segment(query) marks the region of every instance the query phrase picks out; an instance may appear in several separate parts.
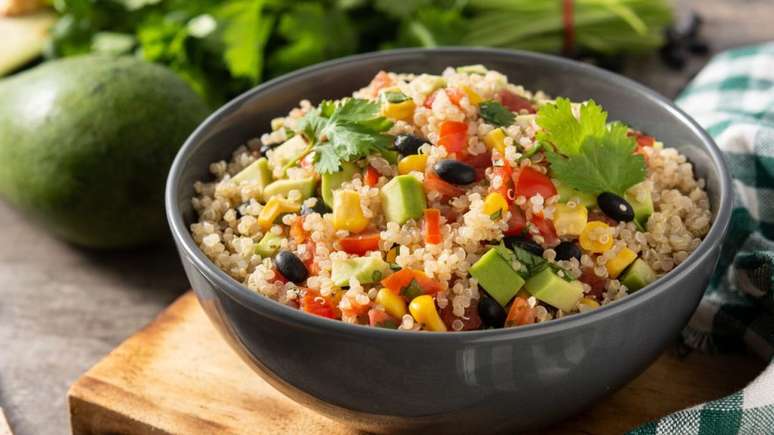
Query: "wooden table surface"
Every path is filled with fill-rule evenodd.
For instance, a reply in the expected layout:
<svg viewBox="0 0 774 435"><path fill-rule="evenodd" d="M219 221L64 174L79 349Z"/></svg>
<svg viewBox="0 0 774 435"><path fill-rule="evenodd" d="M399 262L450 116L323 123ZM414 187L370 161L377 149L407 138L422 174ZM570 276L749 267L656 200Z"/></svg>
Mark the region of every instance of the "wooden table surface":
<svg viewBox="0 0 774 435"><path fill-rule="evenodd" d="M0 203L0 336L0 403L15 435L58 435L67 432L69 426L65 398L68 386L118 344L152 319L188 286L171 243L140 251L108 254L81 250L63 243L42 232L5 204ZM774 40L774 27L770 21L774 7L769 0L678 0L679 7L697 9L705 19L704 34L716 50L767 40ZM628 74L669 97L673 97L692 75L701 68L707 58L695 58L683 72L668 71L656 58L633 63L627 70Z"/></svg>

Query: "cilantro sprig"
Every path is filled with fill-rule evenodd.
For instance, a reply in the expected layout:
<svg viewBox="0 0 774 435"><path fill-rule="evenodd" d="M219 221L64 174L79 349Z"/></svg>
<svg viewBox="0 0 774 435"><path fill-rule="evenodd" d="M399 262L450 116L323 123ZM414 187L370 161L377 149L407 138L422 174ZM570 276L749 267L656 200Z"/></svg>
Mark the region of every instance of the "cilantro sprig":
<svg viewBox="0 0 774 435"><path fill-rule="evenodd" d="M579 107L579 117L575 117L569 100L561 98L554 103L542 106L538 111L536 122L543 130L538 133L538 139L553 146L545 151L550 164L552 176L562 183L580 191L593 194L612 192L622 195L626 190L645 179L646 169L644 158L633 153L636 147L635 140L627 135L628 130L626 126L618 122L607 124L607 113L593 101L588 101Z"/></svg>
<svg viewBox="0 0 774 435"><path fill-rule="evenodd" d="M504 127L512 125L515 119L515 115L509 110L497 101L484 101L479 105L480 111L480 116L489 123L499 126Z"/></svg>
<svg viewBox="0 0 774 435"><path fill-rule="evenodd" d="M354 161L372 154L380 154L393 164L397 156L395 152L389 149L394 138L383 133L392 127L393 123L379 114L380 107L378 103L363 99L349 98L338 102L324 101L316 108L307 113L301 122L302 131L309 144L307 150L300 156L299 160L311 152L315 152L315 167L319 173L334 173L339 171L342 162Z"/></svg>
<svg viewBox="0 0 774 435"><path fill-rule="evenodd" d="M574 279L565 271L560 267L539 256L537 256L517 246L506 247L502 240L499 245L495 245L494 248L501 257L510 263L518 262L522 267L519 271L526 280L547 268L549 268L560 277L566 281L573 281Z"/></svg>

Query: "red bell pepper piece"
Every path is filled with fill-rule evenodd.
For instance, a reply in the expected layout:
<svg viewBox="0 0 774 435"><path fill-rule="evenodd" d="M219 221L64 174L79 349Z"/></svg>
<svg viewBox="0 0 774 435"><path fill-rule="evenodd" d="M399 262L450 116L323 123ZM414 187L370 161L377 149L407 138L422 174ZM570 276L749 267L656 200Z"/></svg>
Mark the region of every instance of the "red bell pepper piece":
<svg viewBox="0 0 774 435"><path fill-rule="evenodd" d="M370 187L375 187L378 183L380 173L376 169L369 165L366 169L364 176L364 180L366 185Z"/></svg>
<svg viewBox="0 0 774 435"><path fill-rule="evenodd" d="M440 220L440 210L433 208L424 209L424 223L423 227L424 237L425 244L438 244L442 242Z"/></svg>
<svg viewBox="0 0 774 435"><path fill-rule="evenodd" d="M464 152L467 147L467 129L468 127L466 123L454 121L443 121L440 126L439 137L438 144L446 148L449 153L453 153Z"/></svg>

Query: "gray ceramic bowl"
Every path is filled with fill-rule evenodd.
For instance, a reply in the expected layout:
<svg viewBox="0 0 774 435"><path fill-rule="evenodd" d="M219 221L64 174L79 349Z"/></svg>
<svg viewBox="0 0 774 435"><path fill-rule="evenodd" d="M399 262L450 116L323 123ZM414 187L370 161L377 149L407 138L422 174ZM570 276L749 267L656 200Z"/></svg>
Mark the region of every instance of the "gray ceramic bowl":
<svg viewBox="0 0 774 435"><path fill-rule="evenodd" d="M207 119L189 138L177 156L168 179L165 203L169 221L187 276L207 314L230 344L264 379L291 398L330 417L367 430L384 431L430 429L434 432L480 433L541 427L577 413L637 376L664 350L690 318L714 268L729 220L732 197L729 178L718 148L699 126L667 100L629 80L597 68L555 57L512 51L449 48L429 50L411 49L354 56L321 64L272 80L238 97ZM684 263L655 283L622 300L593 311L542 324L510 329L456 333L412 333L355 326L302 313L251 292L218 269L197 247L187 229L195 219L191 204L194 181L208 178L208 163L227 158L236 147L266 130L272 117L283 115L303 98L315 103L325 98L342 97L367 84L378 70L439 73L447 66L479 63L506 74L512 82L576 100L594 99L609 111L611 119L623 121L680 149L695 165L698 175L706 178L715 221L703 243Z"/></svg>

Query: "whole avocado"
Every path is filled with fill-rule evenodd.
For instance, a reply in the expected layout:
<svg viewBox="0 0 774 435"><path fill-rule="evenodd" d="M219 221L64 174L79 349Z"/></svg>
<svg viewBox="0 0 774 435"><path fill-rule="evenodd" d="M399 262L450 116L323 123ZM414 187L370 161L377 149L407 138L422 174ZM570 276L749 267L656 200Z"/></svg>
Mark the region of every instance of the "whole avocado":
<svg viewBox="0 0 774 435"><path fill-rule="evenodd" d="M0 82L0 195L67 241L80 245L97 248L116 248L140 245L160 239L167 231L163 208L163 194L166 176L174 156L186 138L210 111L205 104L184 81L167 69L132 57L81 56L49 62Z"/></svg>

